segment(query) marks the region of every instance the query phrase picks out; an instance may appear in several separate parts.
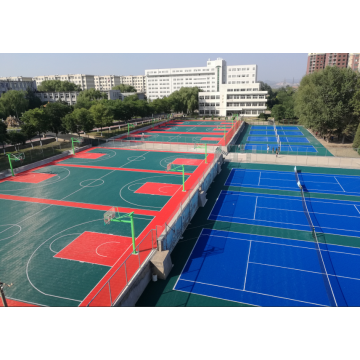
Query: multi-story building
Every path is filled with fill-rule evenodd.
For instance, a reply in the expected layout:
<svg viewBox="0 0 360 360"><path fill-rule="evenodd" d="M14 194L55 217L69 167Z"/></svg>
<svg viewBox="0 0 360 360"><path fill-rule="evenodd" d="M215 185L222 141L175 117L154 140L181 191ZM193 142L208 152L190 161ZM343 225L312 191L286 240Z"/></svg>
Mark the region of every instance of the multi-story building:
<svg viewBox="0 0 360 360"><path fill-rule="evenodd" d="M37 92L36 95L44 102L51 102L62 101L66 102L70 105L76 104L80 92L73 91L71 92ZM144 93L121 93L120 90L99 90L102 92L107 94L108 100L121 100L123 101L125 97L136 94L139 99L144 99Z"/></svg>
<svg viewBox="0 0 360 360"><path fill-rule="evenodd" d="M98 76L94 76L95 89L100 90L111 90L113 87L121 84L121 76L111 75L105 75L101 76L97 75Z"/></svg>
<svg viewBox="0 0 360 360"><path fill-rule="evenodd" d="M316 71L322 70L327 66L336 66L340 68L344 68L348 66L348 62L349 54L347 53L309 53L308 58L306 74L310 74Z"/></svg>
<svg viewBox="0 0 360 360"><path fill-rule="evenodd" d="M140 75L134 76L130 75L128 76L121 76L120 79L121 84L124 84L133 86L137 91L137 92L146 93L146 78L144 75Z"/></svg>
<svg viewBox="0 0 360 360"><path fill-rule="evenodd" d="M42 82L46 80L53 80L68 81L80 86L82 90L86 90L91 88L95 88L95 76L93 75L77 74L69 74L65 75L53 75L41 76L33 77L33 80L35 80L37 86L41 85Z"/></svg>
<svg viewBox="0 0 360 360"><path fill-rule="evenodd" d="M349 54L347 53L326 53L326 59L325 66L336 66L340 68L346 68L348 63L348 58Z"/></svg>
<svg viewBox="0 0 360 360"><path fill-rule="evenodd" d="M199 99L199 115L211 114L223 116L229 116L235 114L244 114L248 116L256 116L266 110L266 100L267 91L260 91L260 83L257 82L257 65L237 65L227 66L226 61L219 58L216 60L208 60L207 66L201 67L160 69L145 70L146 77L147 95L148 99L153 100L157 98L162 98L183 87L198 87L203 91L198 93Z"/></svg>
<svg viewBox="0 0 360 360"><path fill-rule="evenodd" d="M36 82L31 79L33 78L17 77L3 77L1 78L0 79L0 96L4 93L10 90L25 91L30 88L32 91L37 91Z"/></svg>
<svg viewBox="0 0 360 360"><path fill-rule="evenodd" d="M306 74L310 74L316 71L317 71L321 70L325 68L326 54L327 53L310 53L308 54L307 67Z"/></svg>
<svg viewBox="0 0 360 360"><path fill-rule="evenodd" d="M71 92L37 92L36 95L37 96L44 102L55 102L60 100L66 102L70 105L72 105L76 104L78 96L80 92L73 91ZM118 99L123 100L124 98L123 94L118 90L103 90L102 92L106 93L108 97L109 100L116 100Z"/></svg>
<svg viewBox="0 0 360 360"><path fill-rule="evenodd" d="M348 63L348 67L354 70L360 72L360 64L359 66L360 60L360 53L350 53L349 56Z"/></svg>

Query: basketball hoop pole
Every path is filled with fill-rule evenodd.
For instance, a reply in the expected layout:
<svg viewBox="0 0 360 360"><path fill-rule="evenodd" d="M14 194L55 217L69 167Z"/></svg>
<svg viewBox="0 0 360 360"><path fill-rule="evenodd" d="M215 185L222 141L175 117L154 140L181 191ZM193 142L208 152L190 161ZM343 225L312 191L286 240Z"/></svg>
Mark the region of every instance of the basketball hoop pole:
<svg viewBox="0 0 360 360"><path fill-rule="evenodd" d="M6 284L2 282L0 282L0 296L2 300L3 304L4 307L8 307L8 306L5 295L3 291L4 286L8 286L9 287L13 285L11 284Z"/></svg>
<svg viewBox="0 0 360 360"><path fill-rule="evenodd" d="M196 145L195 143L195 148L205 148L205 164L207 164L207 145L206 143L203 145Z"/></svg>
<svg viewBox="0 0 360 360"><path fill-rule="evenodd" d="M74 142L78 143L82 142L81 141L75 138L71 138L72 142L72 146L73 154L74 156L75 154Z"/></svg>
<svg viewBox="0 0 360 360"><path fill-rule="evenodd" d="M110 220L116 222L130 223L131 225L132 242L133 248L133 253L131 254L135 255L139 253L136 252L135 236L134 223L133 216L134 212L132 212L124 215ZM126 220L122 219L125 217L129 217L130 219L131 220Z"/></svg>
<svg viewBox="0 0 360 360"><path fill-rule="evenodd" d="M11 154L7 154L9 161L10 166L13 178L15 175L14 174L11 158Z"/></svg>
<svg viewBox="0 0 360 360"><path fill-rule="evenodd" d="M173 171L182 172L183 189L182 191L185 192L185 178L184 169L184 165L180 165L172 169L169 170ZM178 169L181 168L181 170Z"/></svg>

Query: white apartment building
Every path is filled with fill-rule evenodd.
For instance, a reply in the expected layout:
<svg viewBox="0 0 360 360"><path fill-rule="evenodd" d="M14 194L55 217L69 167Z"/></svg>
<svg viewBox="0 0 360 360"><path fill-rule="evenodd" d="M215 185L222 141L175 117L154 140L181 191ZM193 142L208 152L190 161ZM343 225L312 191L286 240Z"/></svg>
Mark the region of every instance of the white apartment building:
<svg viewBox="0 0 360 360"><path fill-rule="evenodd" d="M36 88L36 83L31 79L33 78L17 77L1 77L0 80L0 96L4 93L10 90L25 91L30 88L32 91L36 91L37 87Z"/></svg>
<svg viewBox="0 0 360 360"><path fill-rule="evenodd" d="M227 66L226 61L219 58L216 60L207 60L207 66L203 67L160 69L145 70L146 77L147 95L148 99L152 100L168 96L173 92L183 87L198 87L204 91L199 93L199 114L203 115L212 114L222 116L230 116L234 114L245 114L248 116L257 116L266 110L266 91L260 91L260 83L257 83L257 65L237 65Z"/></svg>
<svg viewBox="0 0 360 360"><path fill-rule="evenodd" d="M121 84L121 76L111 75L105 75L101 76L97 75L99 76L94 76L95 89L98 90L111 90L113 87Z"/></svg>
<svg viewBox="0 0 360 360"><path fill-rule="evenodd" d="M70 105L72 105L76 104L78 95L81 93L79 92L74 91L70 92L37 92L36 95L37 96L44 102L55 102L60 100L66 102ZM125 96L118 90L105 90L101 92L103 92L107 94L109 100L119 100L117 99L123 100Z"/></svg>
<svg viewBox="0 0 360 360"><path fill-rule="evenodd" d="M65 75L53 75L41 76L33 77L32 79L36 81L36 85L39 86L43 81L48 80L53 80L68 81L80 86L82 90L86 90L91 88L95 88L95 76L93 75L77 74L69 74Z"/></svg>
<svg viewBox="0 0 360 360"><path fill-rule="evenodd" d="M134 76L131 75L127 76L121 76L120 78L121 83L124 84L133 86L138 91L136 92L146 93L146 76L142 75Z"/></svg>

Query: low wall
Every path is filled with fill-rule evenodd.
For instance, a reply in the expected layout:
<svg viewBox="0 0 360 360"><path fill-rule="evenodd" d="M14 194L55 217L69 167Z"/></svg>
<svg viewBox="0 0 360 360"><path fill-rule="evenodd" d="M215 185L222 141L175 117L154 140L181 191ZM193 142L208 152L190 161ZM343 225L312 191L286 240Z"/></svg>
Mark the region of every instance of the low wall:
<svg viewBox="0 0 360 360"><path fill-rule="evenodd" d="M286 155L279 154L277 158L275 154L241 153L229 153L226 157L226 161L238 162L255 163L266 163L284 165L299 165L317 167L345 168L354 169L360 169L360 158L333 157L315 156Z"/></svg>

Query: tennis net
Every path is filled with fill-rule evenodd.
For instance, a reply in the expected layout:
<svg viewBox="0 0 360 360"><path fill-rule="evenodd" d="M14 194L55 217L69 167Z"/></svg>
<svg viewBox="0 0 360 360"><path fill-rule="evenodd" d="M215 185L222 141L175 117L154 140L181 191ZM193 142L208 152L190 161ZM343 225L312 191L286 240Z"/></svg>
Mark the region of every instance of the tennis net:
<svg viewBox="0 0 360 360"><path fill-rule="evenodd" d="M319 262L327 294L331 305L334 306L338 306L330 281L325 265L322 255L318 240L316 233L315 228L311 219L311 217L307 207L306 201L296 166L295 166L294 170L297 184L301 192L302 204L303 210L308 222L311 229L312 235L314 239L317 255Z"/></svg>

